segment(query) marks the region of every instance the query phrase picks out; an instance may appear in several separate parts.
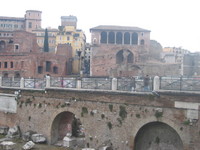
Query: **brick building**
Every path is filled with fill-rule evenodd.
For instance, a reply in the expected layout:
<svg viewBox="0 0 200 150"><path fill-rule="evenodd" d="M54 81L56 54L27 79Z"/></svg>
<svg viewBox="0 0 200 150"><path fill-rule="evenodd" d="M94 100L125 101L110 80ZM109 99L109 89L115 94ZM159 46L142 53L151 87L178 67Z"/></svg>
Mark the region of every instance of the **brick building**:
<svg viewBox="0 0 200 150"><path fill-rule="evenodd" d="M150 40L150 31L148 30L136 27L116 26L106 26L102 25L90 29L91 33L91 46L90 69L90 76L98 76L121 77L144 76L146 75L155 76L155 75L164 76L175 76L180 75L180 64L175 63L173 64L167 64L163 62L156 57L151 57L156 54L161 52L156 50L155 43Z"/></svg>
<svg viewBox="0 0 200 150"><path fill-rule="evenodd" d="M90 29L92 35L91 62L90 66L90 71L92 76L129 76L136 75L140 72L140 68L137 64L146 60L145 57L148 53L150 45L150 32L151 31L135 27L113 26L98 26Z"/></svg>
<svg viewBox="0 0 200 150"><path fill-rule="evenodd" d="M56 76L65 76L71 73L71 62L70 60L72 56L72 50L71 46L66 44L60 45L59 44L56 53L49 53L41 52L39 47L37 43L37 40L35 34L28 32L24 31L17 30L19 31L13 31L13 38L11 38L9 42L3 45L3 47L1 44L0 55L0 75L4 77L20 77L41 78L45 76L45 75Z"/></svg>

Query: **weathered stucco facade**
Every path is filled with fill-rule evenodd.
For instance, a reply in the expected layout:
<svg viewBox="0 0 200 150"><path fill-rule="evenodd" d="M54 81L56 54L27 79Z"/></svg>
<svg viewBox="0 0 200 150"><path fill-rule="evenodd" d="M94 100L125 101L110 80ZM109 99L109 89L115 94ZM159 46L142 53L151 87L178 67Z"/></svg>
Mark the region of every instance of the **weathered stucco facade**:
<svg viewBox="0 0 200 150"><path fill-rule="evenodd" d="M13 94L16 90L20 93L17 97L17 113L15 114L0 112L0 125L7 125L11 127L15 125L19 125L22 131L25 132L31 130L44 134L48 138L48 142L51 143L55 142L55 135L59 137L62 132L66 132L64 128L55 129L55 127L59 125L58 116L67 120L66 117L60 115L68 113L74 114L76 118L80 119L84 129L87 146L96 148L106 143L112 143L113 148L118 150L123 149L133 150L154 149L158 147L163 147L174 150L198 150L200 146L200 134L199 136L200 129L198 117L199 115L199 94L160 92L158 96L147 93L115 92L88 90L53 89L39 90L22 90L18 91L18 89L0 89L0 93L8 93ZM196 110L189 105L195 106Z"/></svg>

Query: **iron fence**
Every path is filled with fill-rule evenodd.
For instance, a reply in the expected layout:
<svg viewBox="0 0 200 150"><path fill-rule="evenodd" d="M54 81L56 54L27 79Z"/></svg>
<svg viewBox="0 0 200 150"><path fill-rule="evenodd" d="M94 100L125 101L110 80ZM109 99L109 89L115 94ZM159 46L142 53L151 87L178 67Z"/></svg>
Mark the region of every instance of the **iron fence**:
<svg viewBox="0 0 200 150"><path fill-rule="evenodd" d="M165 90L172 90L189 91L200 91L200 78L194 78L178 77L160 77L160 89Z"/></svg>
<svg viewBox="0 0 200 150"><path fill-rule="evenodd" d="M70 78L56 77L51 77L50 84L51 87L55 87L70 88L76 88L77 84L76 78Z"/></svg>
<svg viewBox="0 0 200 150"><path fill-rule="evenodd" d="M8 78L2 78L2 86L11 87L20 87L20 78L14 78L10 77Z"/></svg>
<svg viewBox="0 0 200 150"><path fill-rule="evenodd" d="M46 79L24 79L24 87L27 88L33 88L44 89L46 86Z"/></svg>
<svg viewBox="0 0 200 150"><path fill-rule="evenodd" d="M144 84L144 79L142 78L136 77L132 77L134 78L118 78L117 90L122 91L137 91L139 92L152 91L153 87L153 79L151 78L149 78L149 82L147 87L145 89Z"/></svg>
<svg viewBox="0 0 200 150"><path fill-rule="evenodd" d="M112 83L112 79L110 78L82 78L82 83L81 87L82 86L81 88L86 89L98 89L111 90Z"/></svg>

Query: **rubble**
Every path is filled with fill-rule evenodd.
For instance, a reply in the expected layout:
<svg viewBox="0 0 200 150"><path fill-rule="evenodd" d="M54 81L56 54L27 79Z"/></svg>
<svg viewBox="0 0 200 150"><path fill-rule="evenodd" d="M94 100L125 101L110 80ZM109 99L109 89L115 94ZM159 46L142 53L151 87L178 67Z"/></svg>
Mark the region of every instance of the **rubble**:
<svg viewBox="0 0 200 150"><path fill-rule="evenodd" d="M29 150L32 149L35 145L35 143L31 141L27 142L22 148L25 150Z"/></svg>
<svg viewBox="0 0 200 150"><path fill-rule="evenodd" d="M15 147L16 143L14 143L11 141L4 141L0 143L0 149L5 150L13 150Z"/></svg>
<svg viewBox="0 0 200 150"><path fill-rule="evenodd" d="M6 136L7 137L9 138L13 138L20 137L21 133L19 127L20 126L14 126L13 128L9 128L8 132Z"/></svg>
<svg viewBox="0 0 200 150"><path fill-rule="evenodd" d="M36 134L36 132L30 130L30 131L25 132L22 136L23 141L26 141L27 142L31 140L31 136L34 134Z"/></svg>
<svg viewBox="0 0 200 150"><path fill-rule="evenodd" d="M8 133L9 127L7 126L0 126L0 134L5 135Z"/></svg>
<svg viewBox="0 0 200 150"><path fill-rule="evenodd" d="M42 134L33 134L31 137L32 141L36 143L45 143L46 141L46 137Z"/></svg>

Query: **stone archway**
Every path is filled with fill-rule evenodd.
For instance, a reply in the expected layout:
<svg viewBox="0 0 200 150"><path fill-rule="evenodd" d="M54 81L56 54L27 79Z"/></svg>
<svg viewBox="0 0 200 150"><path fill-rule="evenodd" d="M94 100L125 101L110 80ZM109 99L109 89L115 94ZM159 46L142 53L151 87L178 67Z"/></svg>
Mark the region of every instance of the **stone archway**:
<svg viewBox="0 0 200 150"><path fill-rule="evenodd" d="M180 137L176 131L173 128L166 124L161 122L153 122L149 123L140 128L137 134L136 135L134 143L134 150L183 150L183 143Z"/></svg>
<svg viewBox="0 0 200 150"><path fill-rule="evenodd" d="M68 133L75 137L78 137L81 131L80 127L81 125L81 123L79 119L75 118L75 116L74 114L70 112L65 111L58 114L53 121L51 128L51 144L54 144L59 141L62 141L63 139Z"/></svg>

